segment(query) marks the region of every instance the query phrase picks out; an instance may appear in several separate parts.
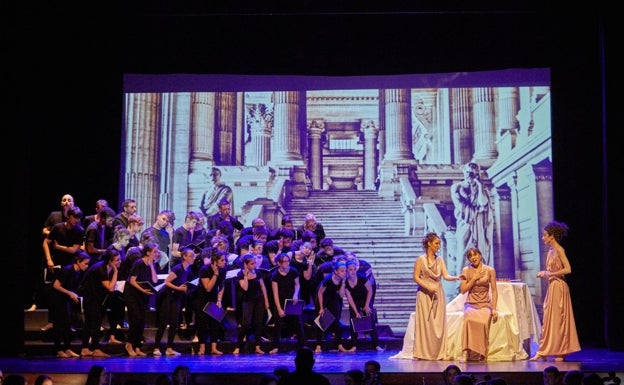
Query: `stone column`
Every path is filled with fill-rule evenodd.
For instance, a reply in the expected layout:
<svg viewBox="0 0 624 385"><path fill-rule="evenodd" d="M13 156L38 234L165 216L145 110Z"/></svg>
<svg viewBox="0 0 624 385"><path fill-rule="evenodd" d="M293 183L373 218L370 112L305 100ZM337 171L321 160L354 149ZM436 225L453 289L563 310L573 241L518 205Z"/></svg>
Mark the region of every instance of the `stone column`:
<svg viewBox="0 0 624 385"><path fill-rule="evenodd" d="M128 95L127 106L126 125L127 129L126 134L127 151L125 155L125 186L127 186L124 197L131 197L137 201L138 213L145 218L146 223L150 223L155 218L158 207L159 176L160 172L158 160L160 155L158 151L161 145L160 128L162 93L134 93Z"/></svg>
<svg viewBox="0 0 624 385"><path fill-rule="evenodd" d="M202 195L210 178L211 167L214 165L215 121L215 93L211 92L193 92L190 96L191 131L190 152L190 167L188 184L189 190L189 207L195 210L199 210Z"/></svg>
<svg viewBox="0 0 624 385"><path fill-rule="evenodd" d="M385 151L379 172L379 182L378 195L386 197L396 197L398 182L395 165L400 164L404 165L416 163L411 147L412 143L411 98L411 93L410 89L385 89L383 98L384 104L379 107L384 110L383 115L385 118Z"/></svg>
<svg viewBox="0 0 624 385"><path fill-rule="evenodd" d="M519 108L518 89L515 87L502 87L497 88L496 111L498 128L497 126L498 136L501 136L509 132L513 132L517 131L519 124L516 117L518 113Z"/></svg>
<svg viewBox="0 0 624 385"><path fill-rule="evenodd" d="M474 133L475 147L474 149L473 160L483 168L487 169L493 164L498 155L496 147L496 123L493 91L492 88L482 87L480 88L473 88L473 111Z"/></svg>
<svg viewBox="0 0 624 385"><path fill-rule="evenodd" d="M552 164L545 162L542 164L533 166L533 171L535 175L535 193L537 206L536 211L538 214L537 223L536 223L539 233L540 242L539 259L539 266L533 267L538 270L544 270L546 265L546 259L548 248L541 240L541 234L546 224L554 219L553 217L554 209L552 170ZM536 289L535 296L543 300L546 292L546 288L536 284ZM542 283L547 284L545 280L542 280Z"/></svg>
<svg viewBox="0 0 624 385"><path fill-rule="evenodd" d="M235 153L234 158L234 165L242 165L244 162L244 150L243 150L245 138L245 115L244 96L244 92L236 92L236 117L235 144L234 149Z"/></svg>
<svg viewBox="0 0 624 385"><path fill-rule="evenodd" d="M273 93L274 103L274 111L273 138L271 142L271 163L278 164L291 163L295 162L301 165L302 161L300 136L298 130L300 96L300 92L296 91L278 91Z"/></svg>
<svg viewBox="0 0 624 385"><path fill-rule="evenodd" d="M216 140L218 148L216 156L218 164L229 165L234 164L234 146L233 142L235 137L236 121L236 92L218 92L216 95L216 113L217 131Z"/></svg>
<svg viewBox="0 0 624 385"><path fill-rule="evenodd" d="M364 165L363 169L364 173L364 189L369 190L373 190L376 188L375 183L377 175L377 150L376 146L377 142L377 136L380 130L375 126L374 121L363 121L361 129L364 135Z"/></svg>
<svg viewBox="0 0 624 385"><path fill-rule="evenodd" d="M516 279L515 272L515 246L513 220L513 206L511 196L511 190L508 184L504 184L493 189L492 199L495 199L495 213L496 217L495 222L499 225L494 229L495 235L492 241L494 265L497 272L497 278L506 279Z"/></svg>
<svg viewBox="0 0 624 385"><path fill-rule="evenodd" d="M248 121L251 139L245 154L245 165L250 166L265 166L270 158L270 141L273 117L272 112L269 107L263 104L255 104L249 112Z"/></svg>
<svg viewBox="0 0 624 385"><path fill-rule="evenodd" d="M314 119L308 126L308 136L310 140L310 151L309 170L311 183L314 190L321 190L323 186L322 183L322 158L321 139L321 135L324 130L324 126L323 122L318 122Z"/></svg>
<svg viewBox="0 0 624 385"><path fill-rule="evenodd" d="M383 108L385 105L385 90L381 89L383 90L379 90L379 120L378 118L379 126L379 133L378 137L379 145L378 159L377 162L379 163L381 159L383 159L385 155L386 142L385 135L385 108Z"/></svg>
<svg viewBox="0 0 624 385"><path fill-rule="evenodd" d="M385 91L385 108L386 150L384 160L413 160L414 158L411 149L412 138L411 121L411 95L409 89L389 89Z"/></svg>
<svg viewBox="0 0 624 385"><path fill-rule="evenodd" d="M185 214L190 210L188 178L190 159L188 151L190 147L191 129L191 94L187 92L171 94L170 107L170 118L171 124L166 126L171 126L170 137L170 163L168 168L169 172L163 172L163 175L169 175L168 179L165 182L167 187L163 190L166 194L164 208L168 208L172 210L180 216Z"/></svg>
<svg viewBox="0 0 624 385"><path fill-rule="evenodd" d="M451 120L453 139L453 157L452 162L456 164L465 164L471 161L473 152L472 129L472 118L470 101L471 93L469 88L451 88Z"/></svg>
<svg viewBox="0 0 624 385"><path fill-rule="evenodd" d="M211 92L199 92L191 94L191 108L192 140L191 158L198 160L209 161L214 161L215 113L215 94Z"/></svg>

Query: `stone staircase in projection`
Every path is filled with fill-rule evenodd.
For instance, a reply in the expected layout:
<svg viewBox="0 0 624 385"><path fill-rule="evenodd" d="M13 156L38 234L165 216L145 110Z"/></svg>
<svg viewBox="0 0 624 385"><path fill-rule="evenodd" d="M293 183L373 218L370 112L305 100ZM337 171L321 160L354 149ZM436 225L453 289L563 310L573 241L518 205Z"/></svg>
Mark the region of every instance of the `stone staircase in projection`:
<svg viewBox="0 0 624 385"><path fill-rule="evenodd" d="M388 198L379 197L376 191L334 191L313 191L308 198L292 199L285 208L296 227L302 224L307 213L313 213L324 227L327 237L334 239L334 244L346 250L354 251L358 256L372 265L377 284L377 290L375 302L379 324L389 326L395 335L404 335L409 317L415 306L416 285L412 279L414 259L423 252L419 236L404 236L404 220L399 202Z"/></svg>

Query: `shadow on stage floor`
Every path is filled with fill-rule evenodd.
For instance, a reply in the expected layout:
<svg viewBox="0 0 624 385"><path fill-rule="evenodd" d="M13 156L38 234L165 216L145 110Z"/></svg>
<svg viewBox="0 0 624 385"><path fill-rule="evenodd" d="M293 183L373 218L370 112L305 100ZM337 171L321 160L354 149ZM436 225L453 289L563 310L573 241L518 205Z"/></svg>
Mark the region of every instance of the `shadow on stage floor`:
<svg viewBox="0 0 624 385"><path fill-rule="evenodd" d="M131 358L119 355L108 358L94 358L60 359L50 356L30 358L0 358L0 368L5 374L20 373L27 376L29 384L33 384L37 374L45 373L53 375L55 385L83 385L89 368L94 364L103 365L112 373L112 385L123 385L126 379L139 377L151 385L157 375L163 373L171 373L177 365L187 365L191 370L196 385L238 384L253 385L257 383L261 375L272 371L276 366L285 365L290 369L294 369L294 352L260 355L250 354L214 356L208 355L201 356L188 354L172 357L167 356L157 357ZM587 348L569 356L567 362L539 362L525 360L509 362L461 363L453 361L424 361L405 359L390 359L398 350L387 350L383 352L367 351L352 353L325 352L316 355L315 370L326 375L333 385L344 384L343 373L350 369L357 368L363 369L366 360L377 360L381 365L385 385L400 384L437 384L442 383L441 373L448 364L456 364L465 372L473 374L478 381L488 375L506 378L509 385L518 384L541 384L541 374L544 368L550 365L555 365L562 371L579 370L585 373L597 372L601 377L607 377L609 372L614 372L621 378L624 371L624 352L616 352L606 349Z"/></svg>

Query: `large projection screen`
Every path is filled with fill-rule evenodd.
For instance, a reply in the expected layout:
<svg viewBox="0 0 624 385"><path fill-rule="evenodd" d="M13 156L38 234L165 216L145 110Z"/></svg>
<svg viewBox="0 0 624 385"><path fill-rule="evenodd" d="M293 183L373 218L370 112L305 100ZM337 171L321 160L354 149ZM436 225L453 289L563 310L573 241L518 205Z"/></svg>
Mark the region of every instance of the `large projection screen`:
<svg viewBox="0 0 624 385"><path fill-rule="evenodd" d="M263 217L270 228L278 228L283 215L287 215L289 203L318 193L371 191L384 199L396 201L403 221L396 226L400 236L413 238L418 246L425 233L433 230L443 237L442 253L451 274L457 274L466 263L462 252L471 245L481 248L486 263L495 267L499 278L523 281L528 285L539 309L545 289L536 277L542 255L541 228L553 218L553 199L550 82L550 69L538 68L456 73L341 77L265 75L125 74L120 199L136 199L139 213L149 226L162 209L173 210L180 226L187 212L196 210L210 216L215 211L208 198L216 186L211 173L215 167L222 174L218 183L228 185L232 192L232 213L248 227L254 217ZM405 250L407 285L415 286L411 278L413 259L423 250ZM464 190L472 170L479 178L479 191ZM457 294L455 282L445 289L449 301ZM323 221L322 207L311 207L307 210ZM382 264L374 255L367 254L368 263Z"/></svg>

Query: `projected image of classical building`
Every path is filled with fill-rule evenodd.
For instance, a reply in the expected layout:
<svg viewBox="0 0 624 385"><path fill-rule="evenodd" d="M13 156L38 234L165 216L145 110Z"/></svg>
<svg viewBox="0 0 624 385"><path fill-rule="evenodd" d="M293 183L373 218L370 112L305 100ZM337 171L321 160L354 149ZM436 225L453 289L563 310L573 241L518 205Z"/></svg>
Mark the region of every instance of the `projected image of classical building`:
<svg viewBox="0 0 624 385"><path fill-rule="evenodd" d="M499 278L526 281L539 309L546 287L535 277L545 255L540 237L543 226L553 218L550 87L541 84L534 86L431 88L390 88L277 91L125 92L123 175L125 179L120 196L136 199L139 213L150 224L161 210L170 209L181 219L188 211L216 212L215 202L225 196L231 203L231 214L248 227L254 218L262 218L270 229L278 229L285 214L293 219L295 228L303 224L306 214L313 213L335 245L353 252L372 265L377 284L375 299L379 322L401 332L414 307L416 286L412 279L413 262L422 251L421 238L433 230L443 239L440 254L445 258L450 274L458 275L465 264L464 249L477 245L483 252L484 262L495 267ZM458 284L445 282L445 291L449 301L458 294Z"/></svg>

